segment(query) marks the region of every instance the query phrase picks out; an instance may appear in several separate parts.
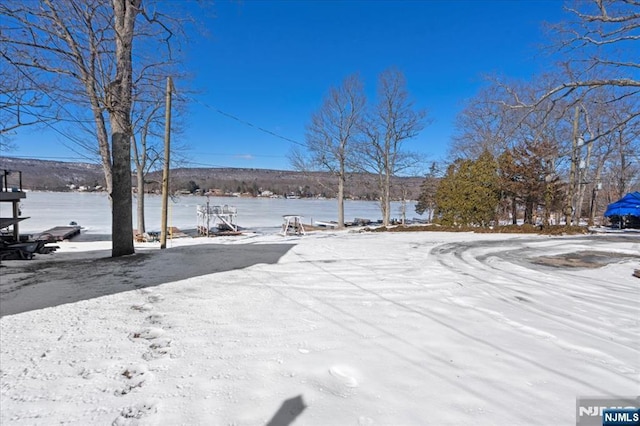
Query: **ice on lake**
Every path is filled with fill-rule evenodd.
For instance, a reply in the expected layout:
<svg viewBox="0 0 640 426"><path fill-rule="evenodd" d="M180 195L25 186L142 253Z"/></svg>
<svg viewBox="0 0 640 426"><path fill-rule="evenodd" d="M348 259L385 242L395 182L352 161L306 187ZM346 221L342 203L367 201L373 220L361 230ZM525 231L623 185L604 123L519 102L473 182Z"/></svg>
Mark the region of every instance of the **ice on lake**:
<svg viewBox="0 0 640 426"><path fill-rule="evenodd" d="M242 228L266 233L278 231L282 224L282 215L301 215L304 223L312 223L316 221L337 221L337 199L298 199L226 197L181 196L170 199L168 213L168 225L184 230L197 228L197 206L206 204L208 199L210 205L228 205L238 207L237 224ZM21 204L21 214L34 220L24 220L20 225L20 233L36 233L52 227L67 225L74 222L83 227L83 233L94 234L111 234L111 210L107 194L101 193L67 192L63 193L49 192L28 192L27 197ZM365 201L345 200L345 222L360 218L376 221L381 219L379 203L375 201ZM145 223L147 231L160 230L162 197L157 195L145 195ZM392 202L391 217L400 219L402 215L402 202ZM410 201L406 203L406 218L420 217L415 212L415 202ZM133 197L133 226L137 226L136 212L137 198Z"/></svg>

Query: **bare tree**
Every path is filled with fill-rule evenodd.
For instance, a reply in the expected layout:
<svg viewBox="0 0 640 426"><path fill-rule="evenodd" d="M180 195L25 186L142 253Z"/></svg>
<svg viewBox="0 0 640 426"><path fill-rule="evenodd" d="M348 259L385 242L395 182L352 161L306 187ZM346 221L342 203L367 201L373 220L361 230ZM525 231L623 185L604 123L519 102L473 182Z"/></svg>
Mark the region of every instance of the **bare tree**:
<svg viewBox="0 0 640 426"><path fill-rule="evenodd" d="M570 19L550 27L555 37L552 50L560 54L559 73L549 86L532 99L523 99L515 94L509 104L524 111L539 111L539 105L550 104L553 108L544 108L550 113L569 116L569 111L583 111L572 120L575 124L573 134L565 139L571 144L565 150L570 166L568 193L575 220L579 220L586 187L584 180L588 173L591 156L599 150L595 146L603 138L606 145L610 135L629 134L628 130L637 128L640 118L640 82L639 78L640 62L637 53L640 40L640 2L633 0L616 1L608 0L572 1L565 9L572 15ZM608 120L602 121L588 129L587 119L595 120L595 116L589 112L605 108L616 111L615 118L610 115ZM606 169L603 163L596 162L595 172ZM605 105L597 105L603 102L601 92L606 89L607 95ZM622 169L627 158L621 158ZM577 140L584 140L584 144L576 144Z"/></svg>
<svg viewBox="0 0 640 426"><path fill-rule="evenodd" d="M152 140L160 134L155 133L160 120L162 119L163 105L159 99L155 104L145 105L137 116L133 120L133 128L138 130L132 134L132 160L136 177L137 199L137 229L140 234L146 233L145 216L145 177L153 168L157 164L162 164L162 151L152 145Z"/></svg>
<svg viewBox="0 0 640 426"><path fill-rule="evenodd" d="M609 195L606 201L611 202L615 201L623 196L637 184L640 174L640 157L638 153L640 150L640 135L637 128L636 129L624 127L611 135L612 150L610 158L605 167L603 181Z"/></svg>
<svg viewBox="0 0 640 426"><path fill-rule="evenodd" d="M143 102L134 98L134 107L132 119L133 130L132 141L132 164L136 182L137 230L141 233L146 232L145 217L145 198L147 191L147 184L158 182L148 177L151 173L161 169L164 164L164 153L165 109L164 100L157 99ZM172 102L171 138L171 167L178 167L187 163L185 153L187 146L181 142L179 137L183 132L183 121L186 103L186 98L176 96Z"/></svg>
<svg viewBox="0 0 640 426"><path fill-rule="evenodd" d="M626 121L630 112L637 110L640 97L617 98L616 93L605 87L598 87L587 90L576 91L571 96L551 102L554 107L553 111L541 114L549 123L559 147L557 160L559 164L558 172L563 172L567 181L566 188L567 210L570 205L572 220L577 225L585 215L590 225L594 224L597 207L597 196L602 183L603 172L615 163L614 152L623 153L620 163L625 164L625 153L627 159L632 158L632 153L638 149L638 131L640 124L639 120ZM631 167L624 173L616 174L615 179L621 177L633 179L638 173L637 168ZM554 119L548 120L551 116L564 117L560 120ZM586 202L591 191L591 200Z"/></svg>
<svg viewBox="0 0 640 426"><path fill-rule="evenodd" d="M145 23L165 33L167 41L172 33L156 14L149 14L143 9L142 0L72 0L25 2L9 0L0 4L0 13L7 25L0 34L0 44L6 45L6 59L14 69L34 84L33 91L42 93L48 88L47 96L69 117L77 119L85 111L90 111L95 127L97 150L101 158L106 182L112 205L112 257L133 253L131 178L131 138L133 133L131 120L134 67L132 55L134 38L157 39L157 34L150 31L136 33L136 19L142 15Z"/></svg>
<svg viewBox="0 0 640 426"><path fill-rule="evenodd" d="M466 102L464 109L456 116L449 154L450 159L461 158L475 160L486 150L496 157L511 145L515 125L517 121L514 116L517 112L513 109L498 101L505 98L507 94L499 84L489 84L481 89L477 94Z"/></svg>
<svg viewBox="0 0 640 426"><path fill-rule="evenodd" d="M488 151L501 160L502 209L510 205L512 221L516 223L519 206L524 208L525 222L532 223L538 206L544 204L545 208L544 221L548 224L551 212L564 197L559 197L558 190L565 187L560 181L560 172L570 151L570 124L566 116L566 101L554 103L550 101L537 102L538 97L556 81L557 75L547 74L527 82L507 82L492 76L487 86L480 91L457 117L451 156L475 160L482 151ZM565 141L569 141L568 148L564 149ZM521 106L514 107L514 102Z"/></svg>
<svg viewBox="0 0 640 426"><path fill-rule="evenodd" d="M55 112L43 93L34 92L30 81L12 70L6 54L4 45L0 45L0 145L0 151L9 151L13 146L10 140L11 134L21 127L46 123L50 120L57 120ZM44 115L45 110L53 110ZM38 114L33 113L38 110Z"/></svg>
<svg viewBox="0 0 640 426"><path fill-rule="evenodd" d="M364 117L366 101L363 90L363 86L357 74L345 78L340 87L331 88L320 109L312 115L311 121L307 128L307 132L305 145L306 153L295 150L291 156L291 160L295 168L302 170L308 169L329 171L337 177L338 227L344 227L344 203L345 185L348 172L353 168L355 141L362 127L362 121Z"/></svg>
<svg viewBox="0 0 640 426"><path fill-rule="evenodd" d="M364 124L363 131L365 138L359 145L359 160L363 169L376 175L381 196L380 201L383 223L386 227L390 222L390 210L392 182L392 177L419 165L423 160L418 154L405 150L403 146L404 142L417 136L426 124L426 111L415 108L406 88L406 81L403 73L394 67L383 72L379 77L377 91L377 104L370 112Z"/></svg>
<svg viewBox="0 0 640 426"><path fill-rule="evenodd" d="M560 52L562 56L557 70L524 83L506 83L494 78L491 85L477 96L458 117L456 134L454 138L452 154L468 158L485 149L528 147L535 147L542 143L551 145L543 150L556 158L543 158L546 181L565 178L565 184L559 181L545 190L545 198L562 186L567 189L565 197L553 196L556 201L563 198L570 204L563 209L578 223L588 188L592 189L589 217L592 224L597 206L597 193L600 183L617 181L617 187L623 187L636 176L633 157L637 149L640 120L640 87L637 48L640 41L640 3L636 0L615 1L603 0L573 1L574 7L566 7L574 19L552 26L556 39L553 51ZM550 202L546 199L545 220L548 220ZM610 179L603 178L609 173Z"/></svg>
<svg viewBox="0 0 640 426"><path fill-rule="evenodd" d="M577 79L558 86L548 94L558 91L566 91L578 87L597 87L602 86L640 88L640 81L637 73L640 68L640 63L636 47L640 39L640 2L636 0L600 0L578 1L573 0L573 6L566 6L565 9L572 14L574 19L550 26L557 36L556 47L568 56L565 66L573 69L580 75L586 75L587 79ZM617 69L613 76L609 76L609 69Z"/></svg>
<svg viewBox="0 0 640 426"><path fill-rule="evenodd" d="M640 82L638 78L640 67L640 58L637 53L640 40L640 2L636 0L615 1L611 0L573 1L574 7L564 7L572 15L573 19L553 25L550 27L555 36L554 50L562 55L560 66L565 78L547 89L533 102L515 101L515 105L527 107L534 106L542 102L557 103L571 98L574 103L589 96L591 92L606 88L610 94L610 103L640 97ZM640 109L636 108L621 112L616 121L598 129L598 133L592 134L590 140L584 141L588 144L601 137L640 120Z"/></svg>

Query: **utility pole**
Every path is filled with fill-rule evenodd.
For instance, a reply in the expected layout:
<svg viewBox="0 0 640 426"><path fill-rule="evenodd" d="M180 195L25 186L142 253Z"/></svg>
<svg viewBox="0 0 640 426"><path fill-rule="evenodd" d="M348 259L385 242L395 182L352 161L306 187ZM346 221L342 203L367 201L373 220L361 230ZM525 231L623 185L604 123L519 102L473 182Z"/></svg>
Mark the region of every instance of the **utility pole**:
<svg viewBox="0 0 640 426"><path fill-rule="evenodd" d="M582 136L578 136L578 168L577 175L578 179L577 184L577 199L576 203L577 221L577 225L580 222L586 187L585 178L590 165L591 153L593 145L592 143L587 144ZM582 156L582 147L586 144L586 153L584 159Z"/></svg>
<svg viewBox="0 0 640 426"><path fill-rule="evenodd" d="M170 149L171 105L171 93L173 85L171 77L167 77L166 94L165 119L165 131L164 162L162 186L162 201L161 224L160 249L166 249L167 229L167 217L168 203L169 181Z"/></svg>
<svg viewBox="0 0 640 426"><path fill-rule="evenodd" d="M571 225L575 212L576 185L577 177L576 178L577 164L578 131L579 119L579 106L576 106L574 116L572 138L572 146L571 163L568 190L568 204L565 208L564 212L566 225Z"/></svg>

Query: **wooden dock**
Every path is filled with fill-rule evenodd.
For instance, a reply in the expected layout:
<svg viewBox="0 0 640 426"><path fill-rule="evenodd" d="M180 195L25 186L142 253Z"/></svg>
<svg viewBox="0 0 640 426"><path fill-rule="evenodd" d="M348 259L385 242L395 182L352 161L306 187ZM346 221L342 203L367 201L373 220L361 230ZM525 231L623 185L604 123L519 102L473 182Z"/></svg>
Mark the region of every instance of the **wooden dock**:
<svg viewBox="0 0 640 426"><path fill-rule="evenodd" d="M81 226L73 225L71 226L58 226L47 230L39 234L36 238L38 240L42 240L50 242L57 242L70 239L80 234L81 230Z"/></svg>

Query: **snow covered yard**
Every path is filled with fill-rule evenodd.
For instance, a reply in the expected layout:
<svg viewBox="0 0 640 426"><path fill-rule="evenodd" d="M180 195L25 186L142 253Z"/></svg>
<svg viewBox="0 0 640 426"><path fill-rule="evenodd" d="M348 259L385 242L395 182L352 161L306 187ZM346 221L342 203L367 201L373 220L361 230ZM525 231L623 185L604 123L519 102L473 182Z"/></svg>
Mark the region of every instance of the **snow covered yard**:
<svg viewBox="0 0 640 426"><path fill-rule="evenodd" d="M252 235L236 238L174 240L170 249L161 252L155 244L141 244L135 257L109 259L109 242L64 242L57 253L26 262L10 261L0 271L1 425L99 424L236 425L294 424L299 425L575 425L576 396L640 395L640 281L631 274L639 265L640 239L636 236L551 237L460 233L381 233L317 232L299 238L274 235ZM598 267L555 267L535 262L537 258L584 251L608 256L612 262Z"/></svg>

